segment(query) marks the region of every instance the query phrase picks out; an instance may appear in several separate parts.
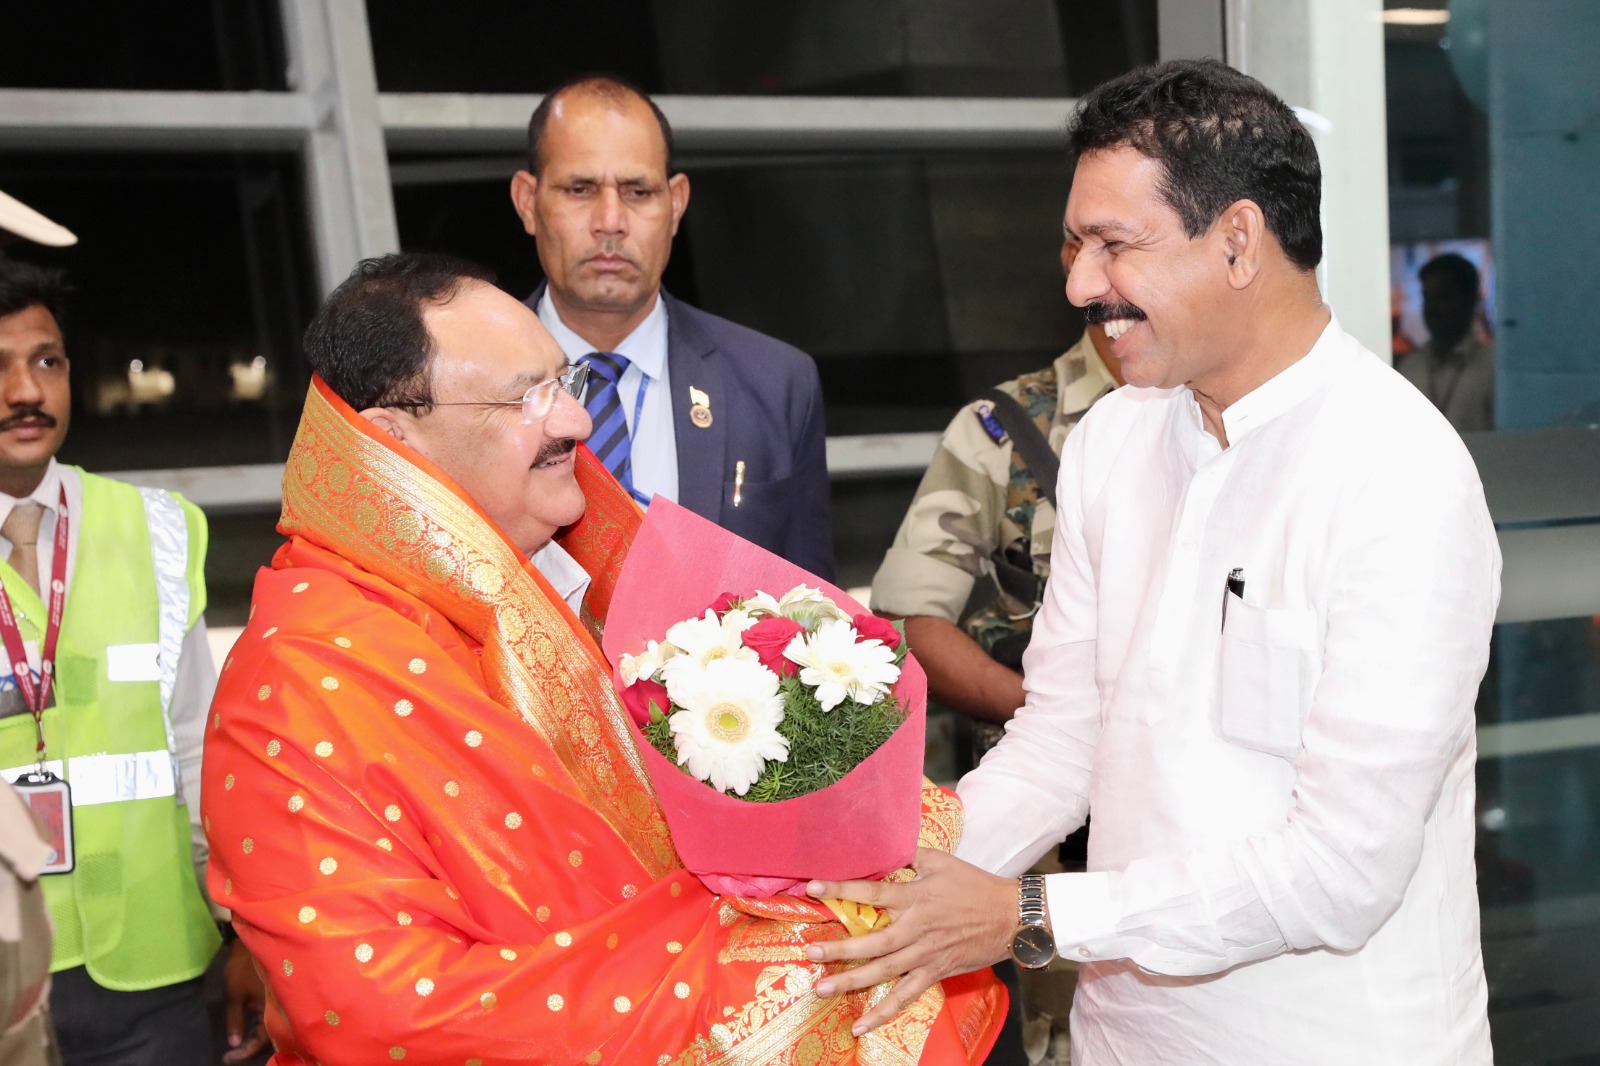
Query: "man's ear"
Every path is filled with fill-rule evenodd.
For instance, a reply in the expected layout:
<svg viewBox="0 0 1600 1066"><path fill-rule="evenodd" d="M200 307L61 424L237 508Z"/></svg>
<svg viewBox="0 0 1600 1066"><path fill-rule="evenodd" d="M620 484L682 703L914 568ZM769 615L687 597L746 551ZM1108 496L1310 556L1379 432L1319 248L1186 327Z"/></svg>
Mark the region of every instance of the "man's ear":
<svg viewBox="0 0 1600 1066"><path fill-rule="evenodd" d="M1217 235L1226 263L1229 285L1239 290L1247 287L1261 270L1269 236L1261 208L1252 200L1242 199L1227 207L1218 219Z"/></svg>
<svg viewBox="0 0 1600 1066"><path fill-rule="evenodd" d="M388 434L398 441L404 442L406 438L406 426L393 409L378 407L373 407L359 411L359 416L367 420L380 430Z"/></svg>
<svg viewBox="0 0 1600 1066"><path fill-rule="evenodd" d="M531 236L537 236L537 226L535 208L535 198L539 179L527 170L519 170L512 178L510 184L510 196L515 210L522 222L525 230Z"/></svg>
<svg viewBox="0 0 1600 1066"><path fill-rule="evenodd" d="M669 179L668 185L672 208L672 236L677 234L679 224L687 208L690 195L690 187L688 175L680 172Z"/></svg>

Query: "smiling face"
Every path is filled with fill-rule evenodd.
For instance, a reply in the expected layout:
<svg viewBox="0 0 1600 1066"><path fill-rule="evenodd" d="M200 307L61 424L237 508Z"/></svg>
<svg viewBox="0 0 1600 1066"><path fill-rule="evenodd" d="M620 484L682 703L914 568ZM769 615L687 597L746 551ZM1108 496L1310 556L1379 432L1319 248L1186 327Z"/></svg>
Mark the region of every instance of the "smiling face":
<svg viewBox="0 0 1600 1066"><path fill-rule="evenodd" d="M1067 225L1084 243L1071 267L1066 290L1071 303L1084 308L1088 322L1103 325L1125 381L1136 386L1165 388L1202 383L1226 364L1236 323L1237 291L1229 282L1230 255L1224 234L1217 225L1190 239L1178 215L1161 197L1162 164L1129 147L1088 152L1078 162L1068 203Z"/></svg>
<svg viewBox="0 0 1600 1066"><path fill-rule="evenodd" d="M436 406L428 412L382 411L399 429L395 434L448 473L525 554L531 555L583 514L586 502L574 476L575 446L592 430L588 414L571 395L560 389L550 413L541 424L523 425L519 406ZM518 401L533 384L564 373L567 359L531 310L493 285L468 283L449 302L428 307L422 315L435 349L430 366L432 399L438 404L474 404L489 401Z"/></svg>
<svg viewBox="0 0 1600 1066"><path fill-rule="evenodd" d="M667 176L667 148L659 126L648 105L633 95L605 97L579 88L563 93L551 110L540 150L539 173L519 172L512 186L513 201L527 232L536 237L539 259L564 320L572 313L617 316L636 324L652 308L688 198L688 179L682 174Z"/></svg>
<svg viewBox="0 0 1600 1066"><path fill-rule="evenodd" d="M52 313L42 306L34 305L0 318L0 490L14 496L25 496L36 487L67 434L70 418L70 396L68 366L61 330Z"/></svg>

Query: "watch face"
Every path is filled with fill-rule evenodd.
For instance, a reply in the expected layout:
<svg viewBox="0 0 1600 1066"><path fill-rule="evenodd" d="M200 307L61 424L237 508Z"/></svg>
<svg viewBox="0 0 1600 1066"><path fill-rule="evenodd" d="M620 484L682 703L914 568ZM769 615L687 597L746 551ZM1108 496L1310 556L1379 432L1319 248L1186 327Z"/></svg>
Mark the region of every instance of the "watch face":
<svg viewBox="0 0 1600 1066"><path fill-rule="evenodd" d="M1055 955L1055 946L1051 932L1043 926L1026 925L1019 928L1014 935L1011 947L1011 953L1017 964L1025 968L1041 968L1049 963Z"/></svg>

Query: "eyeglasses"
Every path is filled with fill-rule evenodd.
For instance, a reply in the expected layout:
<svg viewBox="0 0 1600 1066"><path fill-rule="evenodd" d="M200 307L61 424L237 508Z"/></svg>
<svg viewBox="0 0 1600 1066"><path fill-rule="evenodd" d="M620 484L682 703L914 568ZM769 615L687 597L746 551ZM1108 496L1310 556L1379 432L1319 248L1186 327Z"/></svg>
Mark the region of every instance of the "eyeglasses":
<svg viewBox="0 0 1600 1066"><path fill-rule="evenodd" d="M521 424L532 425L542 423L552 411L559 391L564 391L582 404L590 368L588 362L569 366L560 376L542 381L530 387L519 400L503 401L477 401L433 402L432 407L455 406L521 406ZM394 406L421 407L421 403L409 403Z"/></svg>

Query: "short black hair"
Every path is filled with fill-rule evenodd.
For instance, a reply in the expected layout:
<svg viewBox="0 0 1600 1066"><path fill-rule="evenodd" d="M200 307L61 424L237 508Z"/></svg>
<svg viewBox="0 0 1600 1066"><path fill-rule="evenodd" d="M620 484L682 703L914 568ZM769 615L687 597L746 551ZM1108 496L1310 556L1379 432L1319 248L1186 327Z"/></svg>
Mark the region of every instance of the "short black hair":
<svg viewBox="0 0 1600 1066"><path fill-rule="evenodd" d="M1432 259L1422 266L1418 273L1419 280L1425 280L1431 276L1444 277L1452 283L1459 293L1476 302L1480 296L1480 274L1478 269L1471 261L1456 253L1444 253Z"/></svg>
<svg viewBox="0 0 1600 1066"><path fill-rule="evenodd" d="M426 410L432 407L430 364L435 348L423 318L425 306L447 304L462 288L473 283L494 284L494 272L469 261L438 253L397 253L360 261L350 276L325 299L306 331L303 344L307 362L336 395L358 411L374 407L411 407Z"/></svg>
<svg viewBox="0 0 1600 1066"><path fill-rule="evenodd" d="M1290 107L1258 81L1216 60L1173 60L1140 68L1098 86L1080 101L1068 130L1072 157L1127 146L1161 163L1165 172L1160 194L1178 215L1191 239L1206 231L1230 204L1246 198L1262 208L1266 225L1295 265L1309 271L1321 262L1323 241L1320 220L1321 170L1314 142Z"/></svg>
<svg viewBox="0 0 1600 1066"><path fill-rule="evenodd" d="M632 96L646 104L654 116L663 139L667 175L673 174L674 156L674 141L672 128L665 115L648 94L624 78L608 73L588 73L564 81L546 93L530 117L527 142L527 165L529 172L538 177L543 166L542 147L551 112L558 98L567 92L576 90L596 95L606 102L621 105Z"/></svg>
<svg viewBox="0 0 1600 1066"><path fill-rule="evenodd" d="M66 300L70 291L64 271L12 258L0 252L0 317L8 316L35 306L41 306L54 317L58 327L64 328Z"/></svg>

